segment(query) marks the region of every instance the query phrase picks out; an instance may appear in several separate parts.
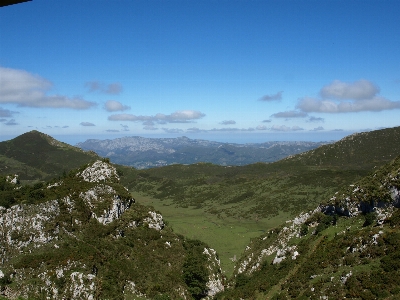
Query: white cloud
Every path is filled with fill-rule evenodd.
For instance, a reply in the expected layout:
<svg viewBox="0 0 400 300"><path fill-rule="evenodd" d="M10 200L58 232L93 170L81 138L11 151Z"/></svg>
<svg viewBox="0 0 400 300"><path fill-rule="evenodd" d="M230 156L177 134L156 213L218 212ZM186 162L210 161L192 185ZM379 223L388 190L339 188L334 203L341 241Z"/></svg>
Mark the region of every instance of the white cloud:
<svg viewBox="0 0 400 300"><path fill-rule="evenodd" d="M216 131L229 132L246 131L254 131L255 129L250 127L248 128L214 128L207 131Z"/></svg>
<svg viewBox="0 0 400 300"><path fill-rule="evenodd" d="M199 119L205 116L205 114L198 111L188 110L183 110L181 111L177 111L169 115L159 113L154 116L138 116L131 114L117 114L109 116L107 120L116 121L144 121L142 122L150 121L160 123L188 123L193 120Z"/></svg>
<svg viewBox="0 0 400 300"><path fill-rule="evenodd" d="M352 83L348 83L337 80L333 81L332 83L323 87L320 92L322 98L333 99L339 99L343 100L348 99L358 100L367 99L371 99L379 93L379 88L374 84L370 81L362 79Z"/></svg>
<svg viewBox="0 0 400 300"><path fill-rule="evenodd" d="M110 130L105 130L108 132L121 132L119 130L109 129Z"/></svg>
<svg viewBox="0 0 400 300"><path fill-rule="evenodd" d="M172 129L166 128L162 128L166 133L170 133L174 134L178 133L182 133L184 131L181 129L174 128Z"/></svg>
<svg viewBox="0 0 400 300"><path fill-rule="evenodd" d="M121 93L122 89L122 85L119 83L113 83L108 85L106 90L105 93L110 94L117 94Z"/></svg>
<svg viewBox="0 0 400 300"><path fill-rule="evenodd" d="M79 97L70 98L60 95L46 95L52 86L51 82L37 75L34 75L23 70L0 67L0 103L9 103L21 106L43 108L59 108L82 109L87 109L97 104L87 101Z"/></svg>
<svg viewBox="0 0 400 300"><path fill-rule="evenodd" d="M320 131L325 129L321 126L320 126L318 127L317 127L310 131Z"/></svg>
<svg viewBox="0 0 400 300"><path fill-rule="evenodd" d="M275 125L271 127L271 130L274 131L284 131L282 132L291 131L300 131L305 129L301 128L298 126L289 127L284 125L278 126L279 125Z"/></svg>
<svg viewBox="0 0 400 300"><path fill-rule="evenodd" d="M307 113L300 111L286 111L284 112L279 112L271 115L271 117L280 118L303 118L308 116Z"/></svg>
<svg viewBox="0 0 400 300"><path fill-rule="evenodd" d="M377 95L380 90L375 84L370 81L362 79L352 83L347 83L337 80L334 81L330 84L323 87L320 92L321 98L304 97L299 99L296 108L304 112L340 113L370 111L374 112L386 110L399 109L400 107L400 101L392 101Z"/></svg>
<svg viewBox="0 0 400 300"><path fill-rule="evenodd" d="M146 125L142 128L145 130L157 130L160 128L155 127L152 125Z"/></svg>
<svg viewBox="0 0 400 300"><path fill-rule="evenodd" d="M335 113L355 112L368 111L379 111L395 109L400 109L400 101L391 101L385 98L381 97L374 97L374 98L355 101L343 101L325 100L321 100L313 98L306 97L301 99L300 99L296 107L304 112L312 112Z"/></svg>
<svg viewBox="0 0 400 300"><path fill-rule="evenodd" d="M202 118L206 115L198 111L188 110L184 110L182 111L177 111L173 113L170 115L165 116L165 119L168 120L190 120Z"/></svg>
<svg viewBox="0 0 400 300"><path fill-rule="evenodd" d="M113 94L115 95L121 93L122 89L122 85L119 83L115 83L107 84L97 81L90 81L85 83L85 88L86 86L89 90L89 92L99 92L109 94Z"/></svg>
<svg viewBox="0 0 400 300"><path fill-rule="evenodd" d="M83 126L95 126L95 124L88 122L81 122L80 125Z"/></svg>
<svg viewBox="0 0 400 300"><path fill-rule="evenodd" d="M282 100L282 95L283 91L280 91L275 94L271 95L265 95L258 100L260 101L278 101Z"/></svg>
<svg viewBox="0 0 400 300"><path fill-rule="evenodd" d="M260 125L256 127L256 130L267 130L267 127L263 125Z"/></svg>
<svg viewBox="0 0 400 300"><path fill-rule="evenodd" d="M108 100L105 104L104 108L109 112L122 111L130 109L130 107L122 104L122 103L119 102L114 100Z"/></svg>
<svg viewBox="0 0 400 300"><path fill-rule="evenodd" d="M232 120L225 120L223 121L219 124L226 125L236 124L236 121Z"/></svg>

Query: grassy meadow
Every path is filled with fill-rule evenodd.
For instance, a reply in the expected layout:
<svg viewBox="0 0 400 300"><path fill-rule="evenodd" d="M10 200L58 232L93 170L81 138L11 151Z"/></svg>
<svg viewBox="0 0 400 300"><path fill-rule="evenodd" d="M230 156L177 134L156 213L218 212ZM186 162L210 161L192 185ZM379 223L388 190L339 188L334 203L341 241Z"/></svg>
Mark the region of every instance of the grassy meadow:
<svg viewBox="0 0 400 300"><path fill-rule="evenodd" d="M155 199L137 192L132 192L132 195L139 204L152 206L162 213L165 222L172 228L175 233L181 234L189 238L201 240L209 245L216 250L221 261L221 267L225 276L230 277L232 274L235 262L239 258L251 239L259 236L270 229L279 225L286 221L289 216L283 212L274 217L249 220L249 219L229 217L219 217L200 208L184 208L177 205L170 200L163 200Z"/></svg>

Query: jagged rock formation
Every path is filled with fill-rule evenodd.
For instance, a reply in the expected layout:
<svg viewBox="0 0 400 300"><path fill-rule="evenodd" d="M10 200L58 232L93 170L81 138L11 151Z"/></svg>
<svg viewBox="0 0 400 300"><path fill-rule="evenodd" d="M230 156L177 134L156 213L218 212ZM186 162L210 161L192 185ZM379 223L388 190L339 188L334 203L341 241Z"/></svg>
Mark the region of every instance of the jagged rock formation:
<svg viewBox="0 0 400 300"><path fill-rule="evenodd" d="M174 234L164 223L162 216L150 208L136 204L124 187L118 184L119 178L115 168L105 161L96 161L60 180L42 186L42 192L58 194L58 199L42 200L37 203L19 203L8 208L0 206L0 251L1 255L0 270L0 295L13 299L17 297L57 299L114 299L134 295L150 299L157 295L168 295L173 299L178 298L191 299L196 284L182 277L183 272L190 275L191 269L186 270L185 256L189 255L186 244L191 245L192 242ZM224 288L222 283L223 279L216 254L214 250L199 242L189 249L198 249L207 275L201 284L205 287L196 294L202 297L211 297ZM11 177L7 179L17 186L17 182ZM196 257L194 250L190 255Z"/></svg>

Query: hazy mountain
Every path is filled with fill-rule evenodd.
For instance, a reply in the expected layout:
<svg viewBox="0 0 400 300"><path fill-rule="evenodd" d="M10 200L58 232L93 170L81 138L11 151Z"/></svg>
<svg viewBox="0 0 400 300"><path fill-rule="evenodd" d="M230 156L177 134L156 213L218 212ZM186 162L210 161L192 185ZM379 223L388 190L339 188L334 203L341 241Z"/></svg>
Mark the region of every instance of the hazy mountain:
<svg viewBox="0 0 400 300"><path fill-rule="evenodd" d="M208 162L219 165L244 165L257 162L271 162L276 161L288 156L306 151L320 146L327 143L317 142L269 142L257 144L241 144L223 143L204 140L190 139L186 137L172 138L146 138L134 136L107 140L102 140L90 139L82 143L78 143L77 146L85 150L92 150L104 157L108 157L114 163L132 166L139 169L176 164L191 164L199 162Z"/></svg>

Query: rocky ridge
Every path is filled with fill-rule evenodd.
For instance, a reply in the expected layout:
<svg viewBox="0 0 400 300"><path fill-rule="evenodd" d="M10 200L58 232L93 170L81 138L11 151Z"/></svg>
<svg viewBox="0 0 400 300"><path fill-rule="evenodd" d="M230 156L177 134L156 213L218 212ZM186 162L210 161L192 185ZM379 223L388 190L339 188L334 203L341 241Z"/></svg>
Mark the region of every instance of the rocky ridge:
<svg viewBox="0 0 400 300"><path fill-rule="evenodd" d="M8 208L0 207L0 249L2 260L0 266L0 294L11 299L18 297L32 298L41 297L49 299L91 299L120 297L131 294L145 298L152 298L160 292L188 299L192 298L189 291L191 283L182 279L180 270L183 266L183 259L186 255L181 243L187 243L183 237L177 237L165 225L161 214L148 208L136 204L124 188L118 184L119 178L115 168L106 161L96 161L79 170L75 174L54 183L50 183L42 188L53 190L60 194L60 198L36 204L27 204L21 203ZM209 280L203 283L207 288L199 293L205 297L211 297L224 288L222 283L223 279L215 251L201 244ZM143 272L156 273L172 272L172 280L160 279L166 286L170 285L169 290L156 289L152 280L160 280L156 274L153 279L142 280L146 277L137 277ZM121 271L110 278L114 264L123 270L122 261L132 269ZM111 251L114 246L119 248L119 254ZM118 280L117 284L112 284L113 280ZM115 256L123 255L116 260ZM152 260L153 255L158 262ZM128 276L134 271L134 275Z"/></svg>
<svg viewBox="0 0 400 300"><path fill-rule="evenodd" d="M386 295L399 293L379 280L379 276L387 276L396 281L392 271L398 268L393 266L393 259L384 256L396 257L398 248L394 248L389 236L398 236L396 229L399 223L400 167L400 156L390 163L375 171L370 175L339 191L326 203L322 204L312 211L302 213L295 218L255 239L246 248L235 269L233 281L220 299L250 295L256 291L270 291L263 295L268 299L274 295L270 288L275 286L275 298L279 295L287 299L296 299L301 295L317 299L340 299L359 296L364 299L380 299L380 290L387 290ZM354 286L355 282L368 282L375 285L372 291L368 291L359 283L360 291ZM369 274L368 264L375 266L381 264L382 271L375 271L380 274ZM267 280L268 274L273 274L277 278ZM292 290L292 285L297 288Z"/></svg>

